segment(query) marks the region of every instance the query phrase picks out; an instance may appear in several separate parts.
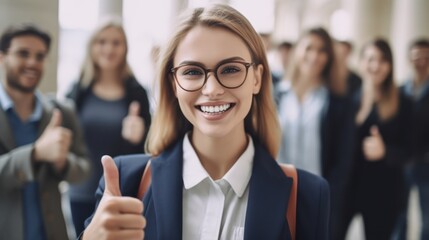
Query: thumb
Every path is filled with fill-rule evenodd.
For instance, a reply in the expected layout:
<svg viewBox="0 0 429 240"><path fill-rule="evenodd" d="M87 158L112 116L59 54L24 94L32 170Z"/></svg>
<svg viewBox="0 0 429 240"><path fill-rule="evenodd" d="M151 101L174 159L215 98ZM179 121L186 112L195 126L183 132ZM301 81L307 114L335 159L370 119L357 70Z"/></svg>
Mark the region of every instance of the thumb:
<svg viewBox="0 0 429 240"><path fill-rule="evenodd" d="M133 101L129 106L129 110L128 115L131 116L139 116L140 110L140 105L137 101Z"/></svg>
<svg viewBox="0 0 429 240"><path fill-rule="evenodd" d="M62 116L61 112L57 109L54 109L52 113L51 119L47 127L48 128L52 128L61 126L62 120Z"/></svg>
<svg viewBox="0 0 429 240"><path fill-rule="evenodd" d="M371 137L372 136L380 136L379 130L377 126L373 125L370 130Z"/></svg>
<svg viewBox="0 0 429 240"><path fill-rule="evenodd" d="M111 157L107 155L104 155L101 160L103 167L105 186L104 194L106 195L115 196L121 196L121 193L119 185L119 173L116 165Z"/></svg>

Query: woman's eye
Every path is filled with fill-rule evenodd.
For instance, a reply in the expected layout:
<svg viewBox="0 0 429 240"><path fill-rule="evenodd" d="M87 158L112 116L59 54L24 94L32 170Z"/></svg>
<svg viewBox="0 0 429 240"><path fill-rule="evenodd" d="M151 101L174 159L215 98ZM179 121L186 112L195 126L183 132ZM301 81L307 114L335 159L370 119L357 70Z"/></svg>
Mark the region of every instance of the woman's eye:
<svg viewBox="0 0 429 240"><path fill-rule="evenodd" d="M241 69L237 67L226 67L222 69L221 74L231 74L236 73L241 71Z"/></svg>
<svg viewBox="0 0 429 240"><path fill-rule="evenodd" d="M190 75L194 76L203 75L203 72L199 69L187 69L183 71L182 74L183 75Z"/></svg>

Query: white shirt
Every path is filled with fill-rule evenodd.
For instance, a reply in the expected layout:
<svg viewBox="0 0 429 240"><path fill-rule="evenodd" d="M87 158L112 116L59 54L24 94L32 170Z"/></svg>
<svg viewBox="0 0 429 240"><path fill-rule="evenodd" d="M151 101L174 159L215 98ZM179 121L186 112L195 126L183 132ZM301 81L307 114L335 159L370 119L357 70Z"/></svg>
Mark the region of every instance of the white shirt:
<svg viewBox="0 0 429 240"><path fill-rule="evenodd" d="M248 185L251 175L253 163L254 151L254 146L251 137L248 137L248 145L246 149L236 162L222 179L214 180L210 177L202 165L193 147L190 142L187 134L184 139L183 146L183 179L184 183L183 196L183 239L190 240L212 240L223 239L227 240L238 239L244 239L244 230L246 213L248 198Z"/></svg>
<svg viewBox="0 0 429 240"><path fill-rule="evenodd" d="M280 149L278 158L280 162L291 163L298 168L306 170L315 174L321 176L321 119L327 104L328 92L325 87L321 87L307 93L303 102L300 102L294 91L291 89L281 97L279 105L279 114L282 131L282 143Z"/></svg>

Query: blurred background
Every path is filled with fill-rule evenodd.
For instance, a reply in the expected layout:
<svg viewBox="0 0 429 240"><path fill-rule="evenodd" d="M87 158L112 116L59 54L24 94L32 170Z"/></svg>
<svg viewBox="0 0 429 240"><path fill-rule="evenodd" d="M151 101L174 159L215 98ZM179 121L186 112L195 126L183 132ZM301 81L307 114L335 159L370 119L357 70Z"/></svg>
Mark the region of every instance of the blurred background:
<svg viewBox="0 0 429 240"><path fill-rule="evenodd" d="M153 77L153 68L151 58L151 50L155 47L161 45L166 38L178 14L186 8L201 6L213 3L227 3L241 11L252 23L258 32L270 34L272 46L283 41L295 42L303 31L313 26L322 26L328 30L334 39L350 41L354 47L350 63L352 68L356 67L356 58L363 43L374 37L383 37L390 41L395 57L395 71L396 79L399 83L410 75L410 69L407 59L407 49L409 42L417 37L429 35L427 24L429 20L429 1L425 0L265 0L159 0L155 1L133 0L0 0L0 32L12 23L29 22L37 23L52 34L54 40L42 86L43 91L58 92L59 96L64 94L72 81L76 79L86 49L86 45L89 35L100 19L108 15L118 15L123 17L130 48L128 59L139 81L150 89ZM279 67L278 62L272 61L273 72Z"/></svg>
<svg viewBox="0 0 429 240"><path fill-rule="evenodd" d="M411 40L424 36L429 36L429 13L429 0L225 0L221 1L205 0L158 0L154 1L136 0L0 0L0 33L12 24L34 22L52 34L53 42L40 90L47 93L55 93L59 97L63 97L78 76L87 46L88 37L98 22L107 16L113 15L122 16L129 43L128 60L139 82L151 92L154 76L153 53L165 41L178 15L185 9L215 3L225 3L231 5L243 13L251 22L259 33L269 36L268 47L270 64L274 73L282 71L280 58L275 50L277 45L284 41L295 43L302 32L311 27L321 26L328 30L334 39L352 43L353 49L349 64L351 69L357 68L357 59L362 44L375 37L382 37L388 40L392 46L394 57L395 80L399 84L410 77L411 70L407 55L408 46ZM411 195L411 211L409 239L416 239L419 226L419 212L412 207L418 204L414 190ZM358 216L349 231L348 239L363 239Z"/></svg>

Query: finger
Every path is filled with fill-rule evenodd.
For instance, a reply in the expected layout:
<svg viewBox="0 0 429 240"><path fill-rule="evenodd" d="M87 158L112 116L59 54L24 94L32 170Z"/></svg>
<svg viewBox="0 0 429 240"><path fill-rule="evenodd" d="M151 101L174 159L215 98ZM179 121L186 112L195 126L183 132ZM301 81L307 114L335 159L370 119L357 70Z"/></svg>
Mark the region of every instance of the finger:
<svg viewBox="0 0 429 240"><path fill-rule="evenodd" d="M51 119L47 127L48 128L52 128L61 126L62 120L62 116L61 112L57 109L54 109L52 113Z"/></svg>
<svg viewBox="0 0 429 240"><path fill-rule="evenodd" d="M105 225L108 229L144 229L146 225L146 221L144 217L140 214L120 214L112 216L109 220L108 218L106 222Z"/></svg>
<svg viewBox="0 0 429 240"><path fill-rule="evenodd" d="M140 214L140 216L143 212L143 205L142 201L136 198L130 197L119 197L121 198L110 199L108 204L105 209L108 209L113 212L127 213L134 214Z"/></svg>
<svg viewBox="0 0 429 240"><path fill-rule="evenodd" d="M109 236L112 237L109 239L119 239L136 240L140 240L144 238L144 231L141 229L136 230L132 229L123 229L112 232Z"/></svg>
<svg viewBox="0 0 429 240"><path fill-rule="evenodd" d="M131 116L139 116L140 110L140 104L136 101L134 101L130 104L129 109L128 115Z"/></svg>
<svg viewBox="0 0 429 240"><path fill-rule="evenodd" d="M371 137L372 136L380 136L379 130L377 126L375 125L373 125L370 130Z"/></svg>
<svg viewBox="0 0 429 240"><path fill-rule="evenodd" d="M116 165L111 157L107 155L104 155L101 160L103 167L105 186L104 194L106 194L112 196L121 196L121 194L119 184L119 173L117 168Z"/></svg>

